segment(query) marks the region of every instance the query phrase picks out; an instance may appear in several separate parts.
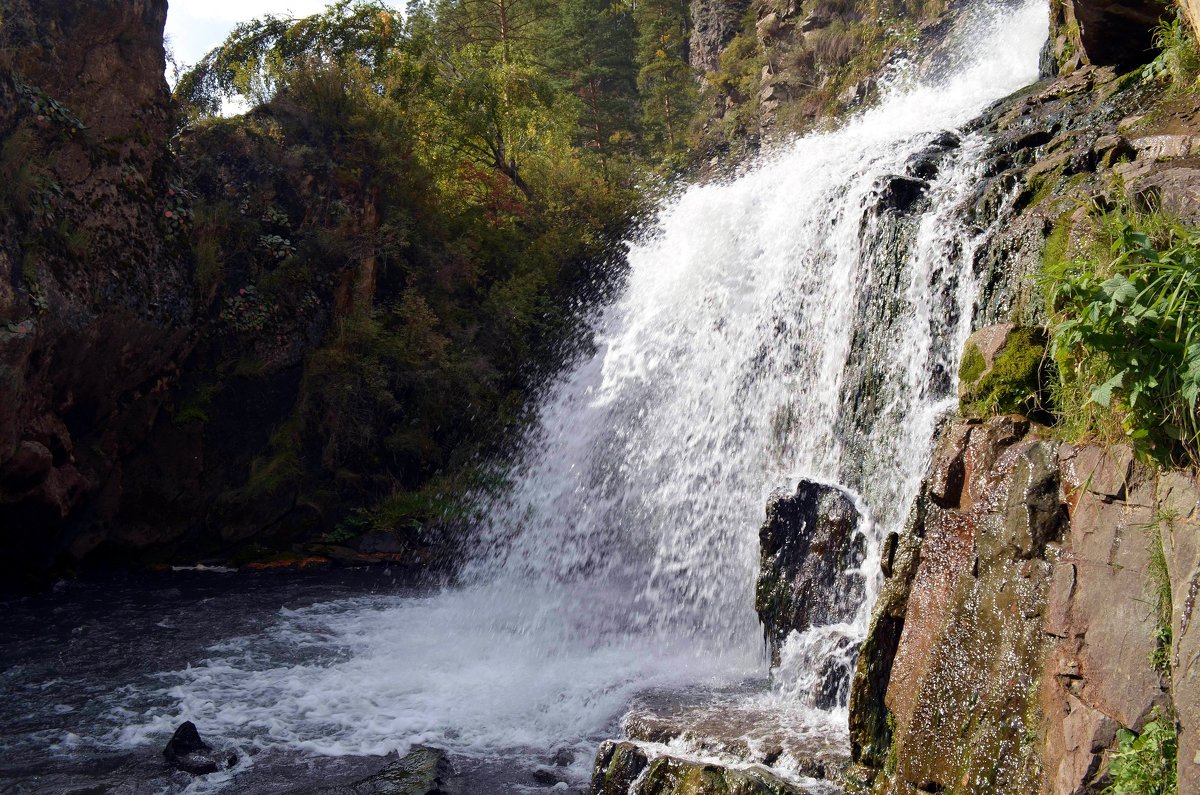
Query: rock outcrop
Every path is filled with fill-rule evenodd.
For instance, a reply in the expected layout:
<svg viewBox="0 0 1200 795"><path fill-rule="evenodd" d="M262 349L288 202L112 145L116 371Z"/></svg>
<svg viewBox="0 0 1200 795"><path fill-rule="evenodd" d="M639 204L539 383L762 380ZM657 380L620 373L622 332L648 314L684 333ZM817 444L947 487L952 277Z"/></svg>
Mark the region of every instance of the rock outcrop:
<svg viewBox="0 0 1200 795"><path fill-rule="evenodd" d="M1107 757L1120 727L1139 732L1157 711L1179 719L1179 792L1195 791L1198 774L1195 707L1198 657L1187 627L1200 559L1194 539L1200 530L1195 512L1200 493L1193 475L1177 472L1157 473L1135 462L1127 448L1074 447L1054 442L1022 418L1000 417L985 422L958 420L943 429L930 472L906 532L889 543L886 581L854 681L851 712L852 752L877 792L1093 793L1104 787ZM1152 663L1163 637L1155 603L1161 588L1170 587L1174 631L1169 670L1156 670ZM1165 561L1171 582L1166 586L1155 556Z"/></svg>
<svg viewBox="0 0 1200 795"><path fill-rule="evenodd" d="M851 495L839 488L803 479L793 495L775 495L768 504L766 521L760 530L760 573L757 583L755 607L762 622L774 663L778 663L781 647L789 634L817 626L851 620L863 598L864 582L859 570L865 555L865 540L859 531L860 515Z"/></svg>
<svg viewBox="0 0 1200 795"><path fill-rule="evenodd" d="M986 417L998 414L1014 413L1034 417L1049 417L1046 408L1048 402L1042 372L1047 365L1047 338L1044 330L1016 326L1012 324L1000 324L982 328L971 335L966 342L959 372L959 387L960 411L964 417Z"/></svg>
<svg viewBox="0 0 1200 795"><path fill-rule="evenodd" d="M741 29L743 18L750 5L750 0L691 0L690 11L692 30L690 41L689 59L692 67L702 74L716 71L720 65L720 56L725 47Z"/></svg>
<svg viewBox="0 0 1200 795"><path fill-rule="evenodd" d="M232 752L223 752L217 751L202 739L194 723L186 721L177 728L163 752L164 758L172 768L193 775L205 775L233 767L237 761L237 755Z"/></svg>
<svg viewBox="0 0 1200 795"><path fill-rule="evenodd" d="M1152 60L1154 32L1164 14L1164 4L1153 0L1055 0L1051 3L1052 45L1061 69L1069 71L1083 65L1112 66L1123 72Z"/></svg>
<svg viewBox="0 0 1200 795"><path fill-rule="evenodd" d="M6 553L3 569L37 573L62 553L85 554L96 542L96 535L68 530L68 517L92 497L92 525L111 519L121 488L120 460L143 441L164 403L190 341L194 308L190 254L183 239L189 218L180 204L168 143L172 120L171 102L164 76L163 30L167 0L81 2L16 0L5 4L0 40L0 183L0 405L0 532Z"/></svg>

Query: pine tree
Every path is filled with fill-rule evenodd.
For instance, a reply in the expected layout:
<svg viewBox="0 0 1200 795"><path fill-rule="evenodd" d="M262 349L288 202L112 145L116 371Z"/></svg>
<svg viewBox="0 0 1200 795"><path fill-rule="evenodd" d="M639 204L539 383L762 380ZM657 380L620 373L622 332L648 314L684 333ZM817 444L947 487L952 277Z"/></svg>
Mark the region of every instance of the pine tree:
<svg viewBox="0 0 1200 795"><path fill-rule="evenodd" d="M640 67L638 83L642 98L643 116L648 142L661 151L672 153L680 151L685 147L684 133L696 106L697 96L696 76L688 63L688 8L686 0L638 0L634 12L639 30L638 62Z"/></svg>
<svg viewBox="0 0 1200 795"><path fill-rule="evenodd" d="M617 152L628 149L636 138L638 107L637 68L635 60L636 26L629 9L609 0L562 0L551 32L548 59L551 70L561 87L580 101L579 141L588 150L597 153L606 172L608 159Z"/></svg>

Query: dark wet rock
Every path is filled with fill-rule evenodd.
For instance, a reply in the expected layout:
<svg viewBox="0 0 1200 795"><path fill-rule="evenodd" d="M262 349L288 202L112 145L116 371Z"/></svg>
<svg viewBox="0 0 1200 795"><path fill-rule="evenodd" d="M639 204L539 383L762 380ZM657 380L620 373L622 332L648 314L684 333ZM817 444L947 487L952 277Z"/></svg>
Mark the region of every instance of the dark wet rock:
<svg viewBox="0 0 1200 795"><path fill-rule="evenodd" d="M593 795L627 795L635 781L649 763L647 755L633 742L609 740L602 743L598 751L592 775L590 791Z"/></svg>
<svg viewBox="0 0 1200 795"><path fill-rule="evenodd" d="M601 746L593 776L591 791L592 795L714 795L726 793L741 795L808 795L810 790L783 780L761 767L734 768L687 760L671 756L651 757L644 749L631 742L608 741Z"/></svg>
<svg viewBox="0 0 1200 795"><path fill-rule="evenodd" d="M53 466L53 456L45 446L35 441L23 441L9 459L0 469L0 495L22 495L46 480Z"/></svg>
<svg viewBox="0 0 1200 795"><path fill-rule="evenodd" d="M818 709L829 710L847 704L853 673L852 661L856 659L858 649L856 645L846 644L844 648L829 656L822 662L816 689L811 695L813 705Z"/></svg>
<svg viewBox="0 0 1200 795"><path fill-rule="evenodd" d="M1039 80L1051 79L1058 76L1059 72L1059 64L1055 54L1054 37L1048 37L1043 48L1039 54Z"/></svg>
<svg viewBox="0 0 1200 795"><path fill-rule="evenodd" d="M961 139L955 133L947 131L940 134L932 140L926 148L909 159L907 165L907 171L910 176L919 180L929 181L935 178L940 170L942 161L947 153L960 145Z"/></svg>
<svg viewBox="0 0 1200 795"><path fill-rule="evenodd" d="M237 753L215 750L202 739L194 723L187 721L179 726L163 751L167 763L176 769L194 775L203 775L217 772L234 766L237 761Z"/></svg>
<svg viewBox="0 0 1200 795"><path fill-rule="evenodd" d="M893 175L885 178L878 190L877 207L883 211L889 211L902 215L910 212L925 198L929 185L925 180L901 175Z"/></svg>
<svg viewBox="0 0 1200 795"><path fill-rule="evenodd" d="M576 752L569 748L560 748L554 752L550 759L550 763L556 767L568 767L574 763L576 758Z"/></svg>
<svg viewBox="0 0 1200 795"><path fill-rule="evenodd" d="M773 662L777 663L783 642L791 632L849 620L855 612L863 594L863 580L855 570L861 565L865 551L864 540L858 532L860 516L850 495L839 488L805 480L799 483L795 494L775 496L768 505L766 521L760 530L760 572L757 584L755 607L764 626L764 634L771 648Z"/></svg>
<svg viewBox="0 0 1200 795"><path fill-rule="evenodd" d="M560 769L549 767L540 767L534 769L531 774L532 780L537 784L544 787L553 787L568 780Z"/></svg>

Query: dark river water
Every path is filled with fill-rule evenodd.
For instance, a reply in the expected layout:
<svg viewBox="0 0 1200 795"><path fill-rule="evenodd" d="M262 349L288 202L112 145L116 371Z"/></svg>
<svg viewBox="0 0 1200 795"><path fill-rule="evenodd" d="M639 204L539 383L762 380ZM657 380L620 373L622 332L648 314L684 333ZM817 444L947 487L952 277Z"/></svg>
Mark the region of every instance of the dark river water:
<svg viewBox="0 0 1200 795"><path fill-rule="evenodd" d="M334 644L271 648L264 631L279 624L282 617L326 603L419 600L430 592L405 584L384 569L244 574L194 571L114 577L61 583L48 593L0 600L0 793L138 793L228 791L274 793L311 792L359 781L379 771L390 759L381 755L312 752L294 743L259 742L250 736L226 737L197 721L206 741L237 751L240 761L231 773L196 778L168 769L161 752L176 721L186 717L163 674L211 664L224 645L242 638L259 638L257 652L291 663L326 666L351 653ZM463 792L547 791L545 770L540 785L531 766L461 757L452 759ZM447 644L452 641L453 627L445 627ZM222 705L216 702L212 714L221 715ZM553 748L544 753L548 767Z"/></svg>

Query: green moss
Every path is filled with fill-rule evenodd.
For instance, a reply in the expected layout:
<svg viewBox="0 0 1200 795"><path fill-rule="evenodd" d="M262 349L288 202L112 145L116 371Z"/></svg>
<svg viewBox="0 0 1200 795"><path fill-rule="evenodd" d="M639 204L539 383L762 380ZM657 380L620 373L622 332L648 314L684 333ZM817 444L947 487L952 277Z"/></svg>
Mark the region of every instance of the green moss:
<svg viewBox="0 0 1200 795"><path fill-rule="evenodd" d="M296 419L292 418L279 427L271 436L267 454L254 459L251 464L250 473L245 486L232 495L237 501L250 500L276 494L286 487L300 481L304 473L301 457L299 427Z"/></svg>
<svg viewBox="0 0 1200 795"><path fill-rule="evenodd" d="M962 383L972 384L980 378L986 369L986 361L978 345L970 344L964 353L959 372L959 378Z"/></svg>
<svg viewBox="0 0 1200 795"><path fill-rule="evenodd" d="M1072 227L1070 211L1059 216L1044 244L1042 256L1042 266L1044 271L1058 273L1066 266L1070 244Z"/></svg>
<svg viewBox="0 0 1200 795"><path fill-rule="evenodd" d="M992 368L967 390L962 399L961 412L966 416L986 417L1001 414L1018 414L1029 416L1044 413L1046 408L1041 376L1047 348L1046 336L1041 330L1032 328L1017 328L1011 332L1002 350L996 355ZM964 367L973 364L964 358Z"/></svg>
<svg viewBox="0 0 1200 795"><path fill-rule="evenodd" d="M221 385L216 383L202 385L192 396L183 402L173 418L173 424L180 426L194 422L209 423L213 401L221 389Z"/></svg>

